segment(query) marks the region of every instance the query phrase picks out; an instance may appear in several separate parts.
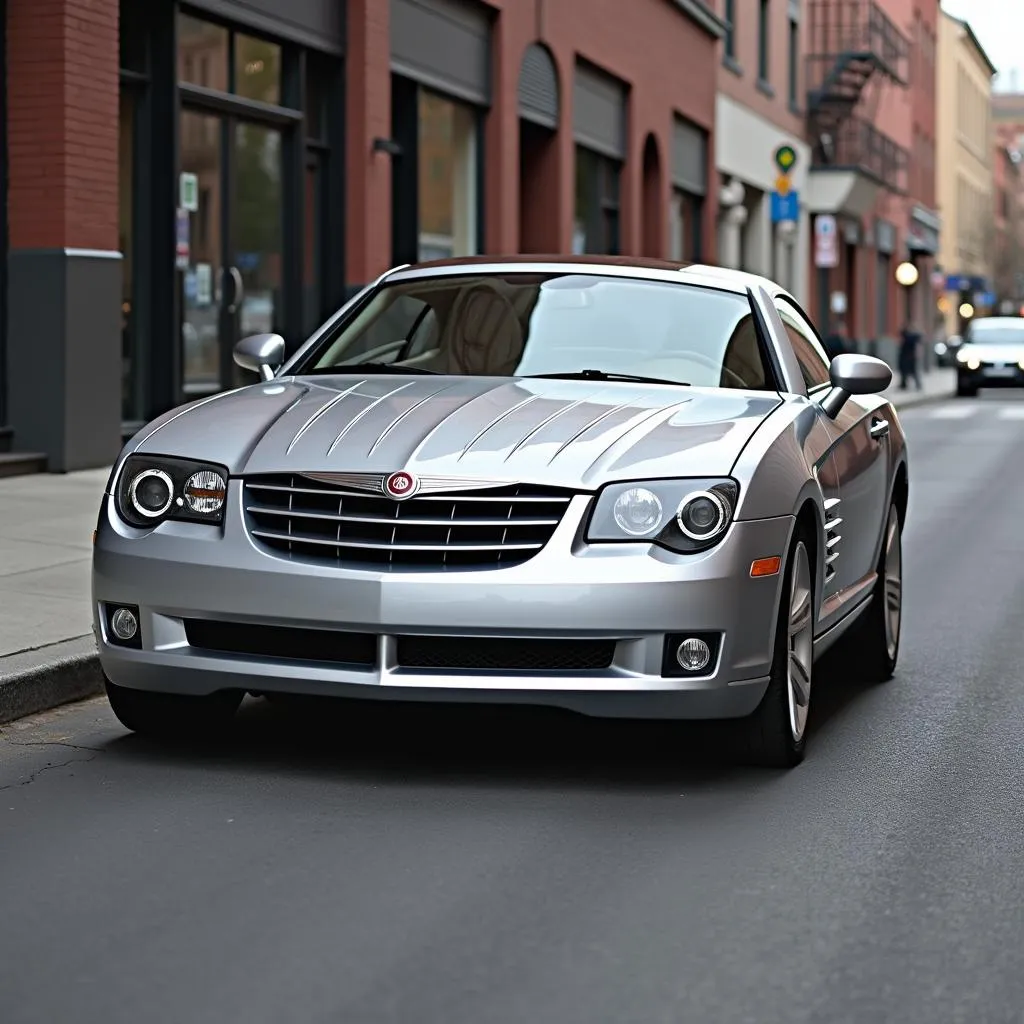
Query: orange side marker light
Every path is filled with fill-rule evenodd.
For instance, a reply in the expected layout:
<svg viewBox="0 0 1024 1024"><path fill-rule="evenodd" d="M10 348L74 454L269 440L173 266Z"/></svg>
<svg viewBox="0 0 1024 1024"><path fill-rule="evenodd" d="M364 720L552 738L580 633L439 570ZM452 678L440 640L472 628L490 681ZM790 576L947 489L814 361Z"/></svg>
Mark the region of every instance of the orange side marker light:
<svg viewBox="0 0 1024 1024"><path fill-rule="evenodd" d="M775 556L754 560L751 565L750 574L751 577L761 577L777 575L780 571L781 567L781 557Z"/></svg>

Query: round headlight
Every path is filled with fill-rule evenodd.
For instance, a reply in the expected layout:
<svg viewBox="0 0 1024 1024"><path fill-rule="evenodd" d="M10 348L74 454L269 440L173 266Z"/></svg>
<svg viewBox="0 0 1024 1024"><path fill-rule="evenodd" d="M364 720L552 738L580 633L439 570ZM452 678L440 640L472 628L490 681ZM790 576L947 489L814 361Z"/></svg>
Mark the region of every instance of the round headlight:
<svg viewBox="0 0 1024 1024"><path fill-rule="evenodd" d="M226 483L221 475L211 470L202 470L192 475L184 485L184 498L191 512L202 514L212 514L218 512L224 505L226 498Z"/></svg>
<svg viewBox="0 0 1024 1024"><path fill-rule="evenodd" d="M613 516L620 529L630 536L641 537L652 533L661 526L663 519L663 508L660 500L655 493L648 489L639 487L626 490L616 499L613 508Z"/></svg>
<svg viewBox="0 0 1024 1024"><path fill-rule="evenodd" d="M728 508L724 499L714 491L699 491L686 496L681 503L676 514L677 523L683 534L695 541L703 541L714 537L724 529L728 522Z"/></svg>
<svg viewBox="0 0 1024 1024"><path fill-rule="evenodd" d="M171 506L173 499L173 483L167 473L158 469L147 469L139 473L132 481L129 494L132 506L141 517L156 519L165 514Z"/></svg>

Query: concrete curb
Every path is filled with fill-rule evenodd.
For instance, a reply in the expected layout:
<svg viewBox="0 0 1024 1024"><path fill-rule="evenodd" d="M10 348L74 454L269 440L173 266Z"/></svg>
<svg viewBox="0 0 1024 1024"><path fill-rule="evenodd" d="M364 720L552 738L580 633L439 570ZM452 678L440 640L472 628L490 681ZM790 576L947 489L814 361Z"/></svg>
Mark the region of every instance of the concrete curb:
<svg viewBox="0 0 1024 1024"><path fill-rule="evenodd" d="M0 724L100 694L103 690L103 679L94 638L86 636L0 658Z"/></svg>

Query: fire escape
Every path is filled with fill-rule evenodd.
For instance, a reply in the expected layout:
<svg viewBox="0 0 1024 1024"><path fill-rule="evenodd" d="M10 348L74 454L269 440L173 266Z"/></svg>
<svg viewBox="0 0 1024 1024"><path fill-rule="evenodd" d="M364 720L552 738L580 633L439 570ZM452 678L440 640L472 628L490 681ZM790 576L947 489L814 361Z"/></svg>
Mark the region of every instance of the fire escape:
<svg viewBox="0 0 1024 1024"><path fill-rule="evenodd" d="M875 127L879 99L887 87L905 88L908 82L909 41L874 0L808 0L809 24L807 66L807 119L813 169L856 171L895 193L907 192L908 153Z"/></svg>

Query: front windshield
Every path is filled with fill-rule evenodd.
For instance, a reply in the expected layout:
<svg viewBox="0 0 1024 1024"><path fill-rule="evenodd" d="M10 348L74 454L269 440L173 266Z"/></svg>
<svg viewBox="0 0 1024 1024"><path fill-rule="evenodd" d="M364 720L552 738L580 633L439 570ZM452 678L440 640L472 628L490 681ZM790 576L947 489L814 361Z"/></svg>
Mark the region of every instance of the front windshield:
<svg viewBox="0 0 1024 1024"><path fill-rule="evenodd" d="M980 345L1000 345L1004 344L1019 345L1024 345L1024 319L1017 322L986 323L982 321L978 321L970 325L964 340L969 343Z"/></svg>
<svg viewBox="0 0 1024 1024"><path fill-rule="evenodd" d="M565 272L546 274L474 274L429 277L383 286L360 312L292 371L296 373L353 373L406 368L413 372L484 376L530 376L578 373L585 370L649 377L672 383L741 389L768 389L772 385L747 297L741 294L699 286L612 276Z"/></svg>

